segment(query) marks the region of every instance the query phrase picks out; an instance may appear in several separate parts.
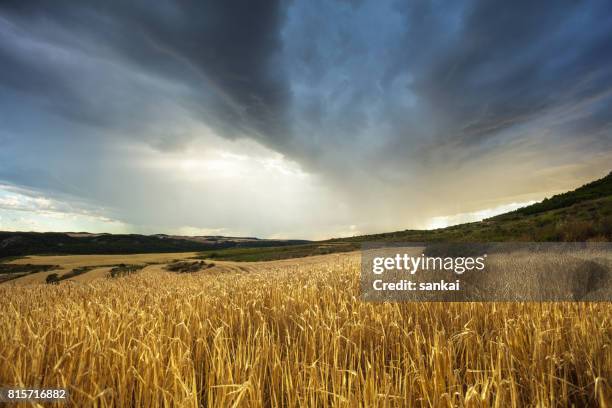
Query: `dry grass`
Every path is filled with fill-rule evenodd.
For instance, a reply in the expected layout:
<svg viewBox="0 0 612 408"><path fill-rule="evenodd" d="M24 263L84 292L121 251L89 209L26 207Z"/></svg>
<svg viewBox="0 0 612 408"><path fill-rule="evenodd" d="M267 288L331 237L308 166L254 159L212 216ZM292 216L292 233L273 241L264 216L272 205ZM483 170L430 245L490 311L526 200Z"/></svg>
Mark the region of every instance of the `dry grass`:
<svg viewBox="0 0 612 408"><path fill-rule="evenodd" d="M152 407L157 406L197 407L286 406L395 406L420 407L607 406L612 375L612 305L608 303L520 304L366 303L359 300L359 265L356 257L342 257L332 262L238 273L173 274L155 268L120 279L95 281L85 286L71 281L58 285L0 286L0 383L27 386L60 386L70 388L74 406Z"/></svg>

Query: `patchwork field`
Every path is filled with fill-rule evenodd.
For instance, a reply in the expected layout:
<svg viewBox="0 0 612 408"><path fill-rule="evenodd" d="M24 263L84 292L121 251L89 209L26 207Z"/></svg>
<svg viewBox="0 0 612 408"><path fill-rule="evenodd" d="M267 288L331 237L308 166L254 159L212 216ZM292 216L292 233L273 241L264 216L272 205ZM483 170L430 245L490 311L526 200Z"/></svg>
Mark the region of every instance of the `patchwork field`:
<svg viewBox="0 0 612 408"><path fill-rule="evenodd" d="M0 285L0 383L33 387L65 387L71 391L72 406L142 407L147 406L213 407L310 406L395 406L434 407L611 406L612 352L612 304L604 303L370 303L359 300L359 258L355 253L270 262L249 263L215 262L214 266L195 273L175 273L164 270L164 263L150 265L128 276L107 280L100 266L56 285L40 284L23 285L18 280ZM35 257L14 262L54 262L71 268L104 264L171 261L179 258L172 254L125 257Z"/></svg>
<svg viewBox="0 0 612 408"><path fill-rule="evenodd" d="M29 256L20 258L7 263L10 265L46 265L53 266L53 269L45 272L25 273L24 275L10 281L10 283L19 284L29 284L44 283L48 275L55 273L60 277L78 268L86 268L84 272L68 279L80 282L88 282L94 279L105 277L112 267L120 264L137 265L149 265L166 264L175 260L187 259L195 256L197 254L188 252L186 253L160 253L144 254L122 255L71 255L49 256Z"/></svg>
<svg viewBox="0 0 612 408"><path fill-rule="evenodd" d="M166 265L174 261L194 261L198 253L180 253L141 254L127 255L77 255L55 256L28 256L7 263L11 265L23 265L27 271L29 265L40 266L46 265L55 267L49 271L26 273L15 279L9 280L7 284L25 285L45 283L47 276L55 272L61 277L76 269L85 268L84 272L65 280L87 283L100 278L107 278L112 267L120 264L131 265L144 265L142 271L157 270L163 269ZM211 262L212 267L207 273L238 273L287 266L301 266L326 263L337 258L341 255L333 254L302 258L263 262L239 262L216 260ZM352 252L347 256L357 256L358 252Z"/></svg>

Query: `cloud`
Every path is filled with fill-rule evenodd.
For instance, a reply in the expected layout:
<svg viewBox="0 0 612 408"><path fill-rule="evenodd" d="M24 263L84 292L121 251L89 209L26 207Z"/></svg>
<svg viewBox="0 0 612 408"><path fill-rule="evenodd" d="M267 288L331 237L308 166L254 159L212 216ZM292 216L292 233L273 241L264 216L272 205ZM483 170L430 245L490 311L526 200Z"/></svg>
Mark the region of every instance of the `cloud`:
<svg viewBox="0 0 612 408"><path fill-rule="evenodd" d="M195 115L203 117L216 126L218 132L229 137L246 136L272 139L283 131L283 113L288 93L282 70L274 63L281 49L279 33L284 7L279 1L222 2L206 1L184 1L159 3L155 8L146 2L116 2L103 5L94 1L79 2L59 1L52 5L45 2L32 1L27 2L5 2L0 8L6 12L2 30L7 36L0 49L0 57L8 72L0 81L6 86L41 97L63 107L62 114L89 122L109 123L139 106L149 107L142 101L165 92L148 77L152 75L181 89L181 100L177 104L186 106ZM84 90L94 91L97 95L85 94Z"/></svg>
<svg viewBox="0 0 612 408"><path fill-rule="evenodd" d="M507 3L481 1L464 10L461 16L457 35L450 39L445 47L426 64L415 81L415 87L455 129L455 141L459 143L476 143L496 135L499 131L529 122L543 113L560 105L579 102L609 91L612 77L604 68L612 63L608 39L612 27L599 18L612 12L609 2L559 2L555 3L522 1ZM597 25L598 29L586 32L581 30L588 21ZM448 135L440 135L439 138L448 139Z"/></svg>
<svg viewBox="0 0 612 408"><path fill-rule="evenodd" d="M51 230L56 231L79 231L92 229L118 233L127 231L127 225L117 220L111 219L104 215L104 208L88 208L85 204L77 205L78 201L67 202L52 198L42 196L35 192L13 186L0 184L0 230L22 230L43 232Z"/></svg>
<svg viewBox="0 0 612 408"><path fill-rule="evenodd" d="M45 197L69 197L81 206L101 206L111 217L123 220L137 229L225 229L253 235L344 233L350 230L370 232L421 225L426 218L476 212L504 204L541 198L553 190L566 189L607 173L612 155L612 48L612 5L607 0L534 2L469 0L446 3L435 1L242 1L81 2L5 1L0 4L0 181L33 190Z"/></svg>

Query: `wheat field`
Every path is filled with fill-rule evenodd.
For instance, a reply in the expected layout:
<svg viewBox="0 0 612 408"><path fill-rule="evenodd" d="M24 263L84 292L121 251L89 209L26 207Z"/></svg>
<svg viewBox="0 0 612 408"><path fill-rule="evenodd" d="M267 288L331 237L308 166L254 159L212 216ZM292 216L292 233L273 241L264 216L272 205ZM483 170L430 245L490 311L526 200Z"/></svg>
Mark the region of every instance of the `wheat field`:
<svg viewBox="0 0 612 408"><path fill-rule="evenodd" d="M57 285L0 285L0 384L30 387L64 387L70 391L71 406L126 407L258 407L262 406L371 407L439 407L610 406L612 370L612 305L608 303L369 303L359 300L359 258L352 256L333 256L325 262L297 264L278 263L244 272L236 270L177 275L156 268L119 279L98 279L86 284L68 281Z"/></svg>

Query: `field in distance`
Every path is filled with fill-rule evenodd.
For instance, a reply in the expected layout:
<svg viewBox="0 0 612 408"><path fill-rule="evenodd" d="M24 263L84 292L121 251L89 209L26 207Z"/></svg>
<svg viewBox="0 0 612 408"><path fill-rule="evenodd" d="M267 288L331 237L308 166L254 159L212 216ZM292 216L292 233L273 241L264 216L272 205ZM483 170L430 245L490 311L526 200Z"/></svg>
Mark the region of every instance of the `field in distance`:
<svg viewBox="0 0 612 408"><path fill-rule="evenodd" d="M202 259L198 253L192 252L176 253L111 255L67 255L45 256L28 256L0 264L0 282L17 285L44 284L50 275L56 274L61 281L87 283L96 279L109 278L113 268L124 269L132 267L133 272L139 273L165 270L171 264L181 263L195 264ZM332 255L312 256L306 258L261 262L240 262L217 260L205 260L206 267L204 272L208 274L251 272L259 270L281 267L312 265L327 262L336 258L337 254Z"/></svg>
<svg viewBox="0 0 612 408"><path fill-rule="evenodd" d="M112 268L121 265L137 265L146 268L168 263L177 260L187 259L196 255L196 253L184 252L180 253L142 254L118 255L68 255L46 256L29 256L12 260L0 265L0 281L22 284L44 283L49 275L57 274L60 278L70 273L74 274L69 279L82 282L86 282L96 278L106 277ZM46 270L42 271L37 270L36 266L47 266ZM13 265L22 267L17 270Z"/></svg>

